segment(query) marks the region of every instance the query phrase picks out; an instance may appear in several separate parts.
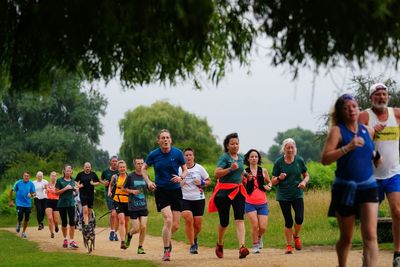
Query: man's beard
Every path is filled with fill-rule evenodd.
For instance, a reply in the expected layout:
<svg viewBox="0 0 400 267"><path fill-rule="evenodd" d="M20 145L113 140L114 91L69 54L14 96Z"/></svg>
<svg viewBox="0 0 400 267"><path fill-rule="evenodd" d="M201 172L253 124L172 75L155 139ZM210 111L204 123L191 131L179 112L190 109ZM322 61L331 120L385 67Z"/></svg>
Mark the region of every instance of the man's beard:
<svg viewBox="0 0 400 267"><path fill-rule="evenodd" d="M386 109L387 107L387 103L378 103L372 102L372 106L376 109L382 111Z"/></svg>

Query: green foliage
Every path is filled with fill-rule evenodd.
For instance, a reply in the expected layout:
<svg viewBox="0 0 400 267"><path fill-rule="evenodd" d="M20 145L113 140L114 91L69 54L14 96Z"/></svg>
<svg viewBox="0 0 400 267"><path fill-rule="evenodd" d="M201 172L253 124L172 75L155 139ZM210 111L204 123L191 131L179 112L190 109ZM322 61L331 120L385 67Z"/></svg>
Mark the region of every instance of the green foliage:
<svg viewBox="0 0 400 267"><path fill-rule="evenodd" d="M309 130L306 130L298 127L296 128L289 129L284 132L278 132L277 136L274 139L275 144L268 149L268 158L274 162L279 156L282 142L287 138L291 138L295 140L297 148L297 154L301 156L305 161L317 161L320 159L320 155L322 147L322 143L315 133Z"/></svg>
<svg viewBox="0 0 400 267"><path fill-rule="evenodd" d="M57 82L54 83L50 92L43 94L33 93L11 92L5 93L0 100L0 146L3 150L0 154L0 173L4 171L5 165L17 158L20 152L31 152L42 157L47 157L54 153L61 153L71 162L86 161L94 158L98 152L96 146L103 131L100 122L100 115L104 115L107 103L103 96L92 90L85 92L81 92L81 82L78 77L59 72ZM103 150L100 154L104 157L109 157Z"/></svg>
<svg viewBox="0 0 400 267"><path fill-rule="evenodd" d="M190 147L194 149L196 153L196 160L199 162L216 162L217 156L221 154L222 149L216 142L216 138L212 135L212 131L206 120L198 118L196 115L186 112L180 107L176 107L166 102L161 101L153 104L149 107L139 106L135 110L126 112L124 117L119 123L120 130L123 135L123 142L120 149L120 154L130 165L134 156L141 156L145 157L151 151L157 147L156 141L158 132L162 129L168 129L171 133L174 146L183 149L186 147Z"/></svg>
<svg viewBox="0 0 400 267"><path fill-rule="evenodd" d="M5 187L5 189L1 191L0 196L0 213L2 216L13 215L15 214L15 208L9 207L9 194L12 187L12 185L8 185L10 186Z"/></svg>
<svg viewBox="0 0 400 267"><path fill-rule="evenodd" d="M362 66L371 58L388 61L396 66L400 58L399 27L400 0L387 1L375 0L355 1L341 0L329 1L309 0L287 1L170 0L142 1L89 0L78 4L74 1L20 1L0 1L0 93L5 88L16 90L37 90L44 87L50 87L54 79L56 69L78 74L90 80L103 78L106 82L117 75L125 86L132 86L159 82L193 79L196 87L201 85L195 74L205 72L210 80L218 82L224 74L227 67L234 59L244 64L257 38L260 34L271 40L272 61L274 65L287 64L293 67L296 73L298 67L327 65L329 67L343 61L355 61Z"/></svg>
<svg viewBox="0 0 400 267"><path fill-rule="evenodd" d="M331 186L333 182L335 175L336 165L334 164L328 165L330 166L325 166L318 162L308 162L307 165L308 172L310 175L310 179L308 185L307 183L307 188L315 190L316 189L329 189Z"/></svg>
<svg viewBox="0 0 400 267"><path fill-rule="evenodd" d="M0 3L0 69L6 78L4 84L9 84L14 89L36 90L39 84L51 85L55 68L75 73L82 73L90 80L102 78L107 81L118 75L124 85L133 86L160 81L195 78L195 74L200 70L207 72L210 79L217 81L223 76L226 62L238 58L242 63L250 50L255 33L254 26L237 14L237 8L227 1L199 0L116 1L111 0L88 0L79 4L73 1L52 2L42 1L5 1ZM195 86L200 83L195 79Z"/></svg>

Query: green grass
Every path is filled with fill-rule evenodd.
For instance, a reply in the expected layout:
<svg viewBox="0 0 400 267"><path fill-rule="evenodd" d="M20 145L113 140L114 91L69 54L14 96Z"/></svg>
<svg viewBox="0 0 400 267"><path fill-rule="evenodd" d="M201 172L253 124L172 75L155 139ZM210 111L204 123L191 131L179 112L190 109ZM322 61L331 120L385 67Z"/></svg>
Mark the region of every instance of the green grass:
<svg viewBox="0 0 400 267"><path fill-rule="evenodd" d="M26 240L24 240L9 232L4 231L0 231L0 239L5 246L0 251L0 257L1 259L0 266L59 266L94 266L98 267L105 266L123 266L128 264L132 265L133 264L137 266L159 266L156 264L148 261L138 260L123 260L118 258L97 256L76 253L54 252L48 253L40 251L36 243Z"/></svg>

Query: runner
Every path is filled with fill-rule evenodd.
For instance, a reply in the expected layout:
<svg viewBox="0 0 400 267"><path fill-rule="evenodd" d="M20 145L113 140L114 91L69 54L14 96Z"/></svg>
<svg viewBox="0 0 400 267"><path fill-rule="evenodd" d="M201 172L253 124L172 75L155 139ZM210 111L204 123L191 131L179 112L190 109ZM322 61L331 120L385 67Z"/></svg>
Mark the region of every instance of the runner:
<svg viewBox="0 0 400 267"><path fill-rule="evenodd" d="M198 254L198 236L201 230L202 224L202 217L204 213L205 203L205 197L203 188L209 185L211 182L209 175L203 166L195 162L195 151L191 148L186 148L184 151L184 155L188 169L187 175L180 184L181 185L183 198L182 203L182 216L185 221L185 232L190 245L189 254ZM179 174L180 176L183 170L179 169Z"/></svg>
<svg viewBox="0 0 400 267"><path fill-rule="evenodd" d="M159 147L151 152L147 157L142 169L142 175L146 182L149 189L152 190L156 188L155 197L157 207L157 211L162 213L164 221L162 232L164 247L164 255L162 260L166 261L170 260L172 248L171 235L177 231L179 226L180 213L182 209L181 205L182 197L182 192L180 186L180 182L186 177L187 169L182 151L172 146L172 140L170 132L165 128L158 133L157 140ZM155 186L150 180L147 171L147 167L154 165L155 179ZM182 167L182 175L178 176L179 167Z"/></svg>
<svg viewBox="0 0 400 267"><path fill-rule="evenodd" d="M215 172L217 183L209 204L209 212L213 212L218 211L220 222L218 226L218 241L216 245L215 251L217 258L223 258L223 252L224 238L227 227L229 224L229 218L230 208L232 205L236 226L236 230L240 248L239 249L239 258L244 258L249 254L249 250L245 247L245 231L244 218L245 198L247 195L243 182L242 173L244 169L243 162L243 156L238 154L239 148L239 139L237 133L233 133L226 136L223 143L225 153L219 158Z"/></svg>
<svg viewBox="0 0 400 267"><path fill-rule="evenodd" d="M36 175L36 179L33 183L35 187L36 193L36 197L35 195L34 201L36 209L37 218L38 226L38 230L42 230L44 227L43 221L45 214L47 195L45 189L46 185L49 184L47 180L43 179L43 172L39 171L38 171Z"/></svg>
<svg viewBox="0 0 400 267"><path fill-rule="evenodd" d="M84 165L84 171L78 173L75 180L76 187L79 188L79 197L81 202L83 213L83 223L82 230L86 235L86 228L89 223L90 217L92 213L94 198L94 186L97 186L99 184L99 180L97 174L91 170L91 164L87 161Z"/></svg>
<svg viewBox="0 0 400 267"><path fill-rule="evenodd" d="M146 183L142 175L142 168L144 161L142 157L138 157L134 159L134 166L135 170L129 175L123 186L124 190L129 193L129 197L128 208L129 209L132 226L132 228L128 231L125 244L129 247L133 235L139 232L139 240L137 252L139 254L145 254L143 246L144 241L146 233L148 214L147 204L146 199L146 194L147 188Z"/></svg>
<svg viewBox="0 0 400 267"><path fill-rule="evenodd" d="M121 244L120 249L126 249L127 247L125 243L126 234L128 231L129 220L128 199L128 193L123 189L123 185L127 177L126 171L127 167L125 161L119 159L118 164L118 168L119 174L113 175L110 182L108 192L108 196L113 198L114 202L114 208L117 213L118 221L119 225L118 227L121 239ZM115 193L112 191L115 186Z"/></svg>
<svg viewBox="0 0 400 267"><path fill-rule="evenodd" d="M400 121L400 108L394 108L388 107L389 96L388 89L383 83L372 84L369 91L372 107L362 112L359 117L359 122L375 129L374 144L376 149L382 155L383 163L378 167L374 169L374 174L378 182L379 198L380 203L384 200L386 194L390 206L392 221L392 228L394 251L393 266L400 267L400 184L399 143L400 133L399 129Z"/></svg>
<svg viewBox="0 0 400 267"><path fill-rule="evenodd" d="M267 200L265 191L271 191L272 184L267 170L259 166L262 162L260 153L256 149L251 149L244 155L244 165L250 166L244 170L244 178L247 194L245 205L245 211L250 223L251 229L251 235L253 244L252 253L258 254L263 247L263 234L265 233L268 222L268 216L269 212Z"/></svg>
<svg viewBox="0 0 400 267"><path fill-rule="evenodd" d="M331 125L325 145L323 149L321 163L327 165L336 161L335 179L332 188L332 198L329 213L330 216L336 216L340 230L340 237L336 245L339 266L346 266L347 260L352 244L356 216L360 218L361 226L360 226L363 243L363 266L378 266L377 220L378 208L378 192L376 180L373 174L372 159L376 165L380 163L379 154L374 154L374 147L371 139L374 133L373 128L368 128L358 122L359 116L359 109L358 104L353 96L348 94L344 94L336 101L333 112L331 115Z"/></svg>
<svg viewBox="0 0 400 267"><path fill-rule="evenodd" d="M285 226L284 231L287 244L285 253L289 254L293 253L292 241L294 240L296 250L301 250L302 246L300 236L300 232L302 227L304 216L304 189L309 180L309 175L303 159L297 155L297 149L295 141L291 138L287 138L282 142L281 152L283 155L276 160L273 167L272 177L272 184L277 186L276 198L279 203L285 222ZM295 214L294 223L291 208L293 208ZM294 233L292 228L294 224Z"/></svg>
<svg viewBox="0 0 400 267"><path fill-rule="evenodd" d="M57 205L58 204L59 196L56 192L56 187L55 187L57 179L57 173L54 171L50 173L50 181L46 186L47 197L46 204L46 208L45 212L48 219L48 225L50 233L50 238L54 238L55 232L56 234L59 230L58 226L60 217Z"/></svg>
<svg viewBox="0 0 400 267"><path fill-rule="evenodd" d="M75 186L75 182L72 176L73 172L72 166L67 164L63 169L63 177L59 178L56 183L56 192L59 196L57 207L58 207L61 219L62 227L62 232L64 240L63 243L63 248L68 248L68 241L67 237L68 225L69 223L69 239L70 237L69 247L74 249L78 248L78 244L74 241L75 219L75 205L74 194L76 189Z"/></svg>
<svg viewBox="0 0 400 267"><path fill-rule="evenodd" d="M109 184L110 181L112 176L118 174L118 160L117 156L112 156L110 159L109 165L111 166L102 172L100 181L105 187L105 198L107 207L110 212L110 216L109 221L110 229L109 240L112 241L119 241L117 234L118 226L118 220L117 213L114 208L114 203L113 199L108 196L108 192Z"/></svg>
<svg viewBox="0 0 400 267"><path fill-rule="evenodd" d="M20 231L22 220L24 219L22 231L21 236L23 238L27 238L26 230L29 222L32 205L31 198L36 195L35 191L35 187L33 183L29 180L30 178L30 174L27 170L23 174L23 178L19 180L14 184L13 191L16 192L16 199L15 197L16 202L17 220L16 232L19 233ZM10 206L13 206L12 195L14 195L10 193Z"/></svg>

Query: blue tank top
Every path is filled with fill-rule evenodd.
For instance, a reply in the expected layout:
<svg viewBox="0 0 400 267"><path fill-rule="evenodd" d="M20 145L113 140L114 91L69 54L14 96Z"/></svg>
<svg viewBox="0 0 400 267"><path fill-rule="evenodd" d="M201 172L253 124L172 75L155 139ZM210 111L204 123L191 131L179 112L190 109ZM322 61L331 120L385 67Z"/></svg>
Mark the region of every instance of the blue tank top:
<svg viewBox="0 0 400 267"><path fill-rule="evenodd" d="M372 159L374 146L368 131L364 125L359 124L357 135L358 137L362 137L365 141L364 146L354 149L338 159L337 162L336 176L344 180L351 181L358 183L363 182L369 179L373 174ZM339 126L342 138L341 142L339 143L339 147L346 145L350 143L354 137L354 133L349 130L344 124L339 124Z"/></svg>

